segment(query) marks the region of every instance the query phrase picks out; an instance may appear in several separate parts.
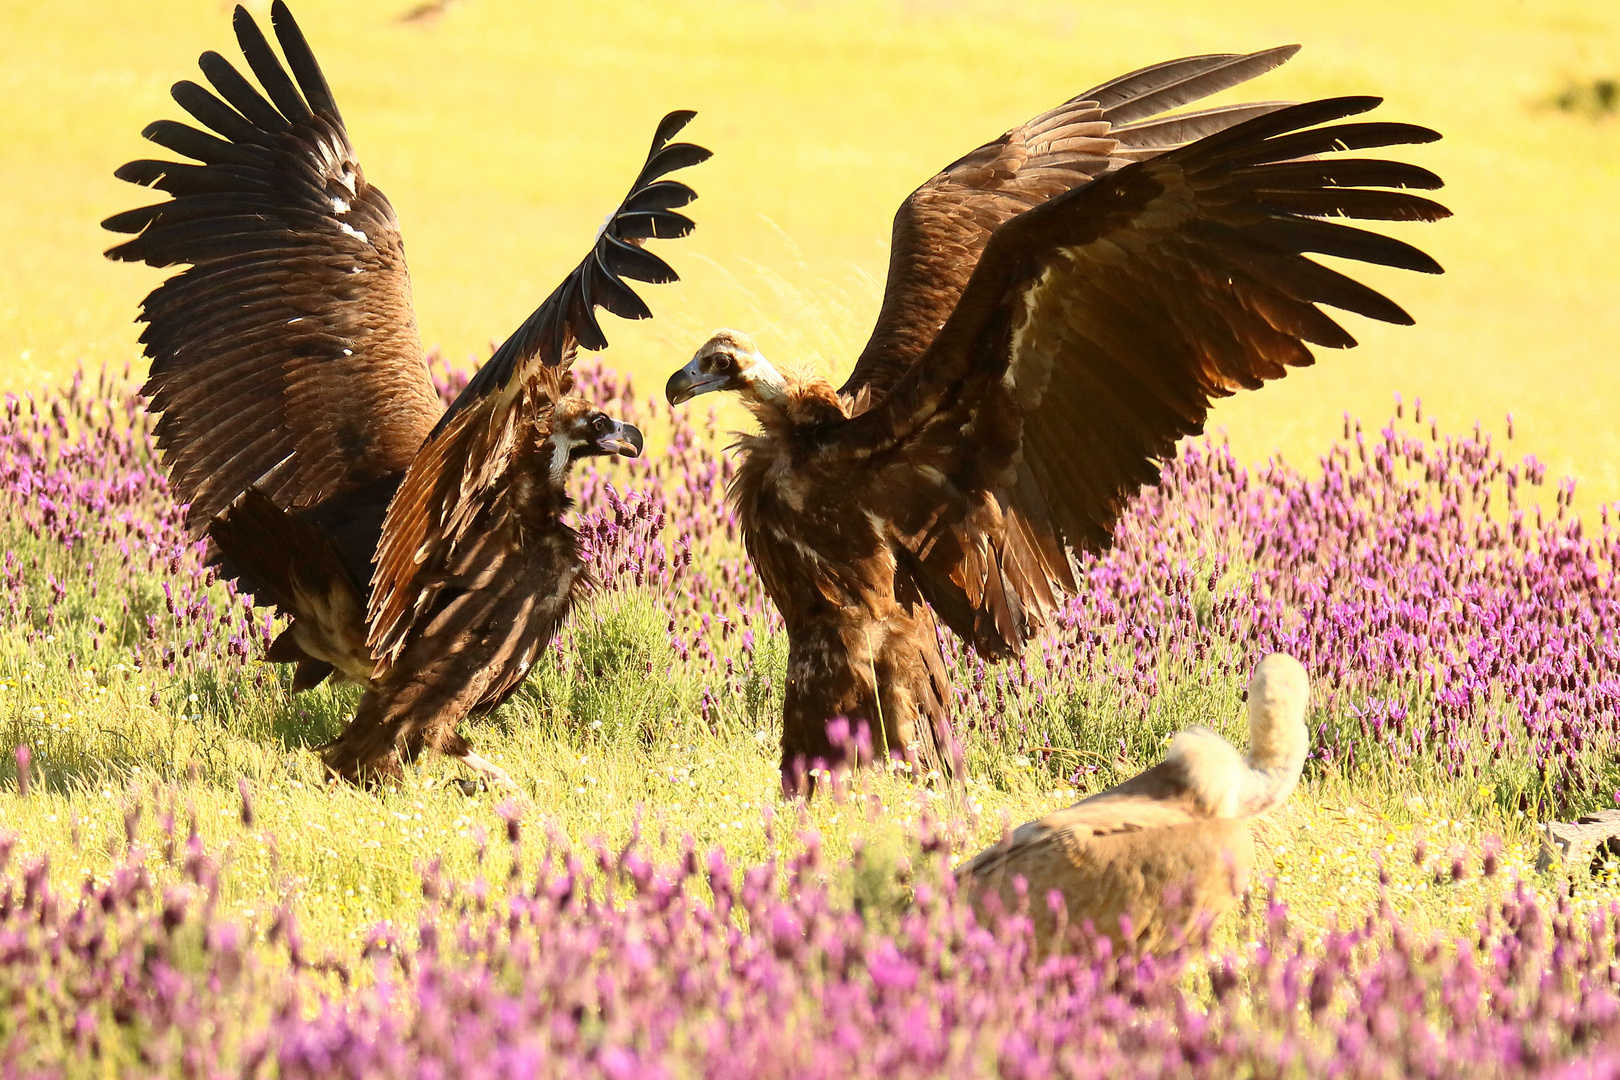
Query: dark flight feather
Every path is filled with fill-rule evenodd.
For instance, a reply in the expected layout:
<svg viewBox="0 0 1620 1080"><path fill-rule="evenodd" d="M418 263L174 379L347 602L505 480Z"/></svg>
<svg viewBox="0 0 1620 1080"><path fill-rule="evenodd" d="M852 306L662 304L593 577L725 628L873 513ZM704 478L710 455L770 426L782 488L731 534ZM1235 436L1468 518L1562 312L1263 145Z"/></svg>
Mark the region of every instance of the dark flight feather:
<svg viewBox="0 0 1620 1080"><path fill-rule="evenodd" d="M891 393L847 425L831 443L864 457L955 432L980 409L1016 409L1023 417L1021 437L1001 446L957 444L958 467L985 473L987 458L1000 462L991 490L1017 508L1014 462L1020 453L1031 468L1064 547L1104 546L1122 504L1182 436L1199 432L1211 398L1260 384L1309 359L1299 341L1346 348L1354 339L1315 306L1321 303L1399 325L1412 322L1401 306L1344 274L1300 256L1312 250L1437 273L1438 264L1407 244L1315 217L1333 212L1360 218L1436 220L1449 215L1443 206L1402 192L1337 185L1343 175L1433 186L1432 174L1368 166L1339 172L1324 163L1293 161L1298 154L1430 142L1436 134L1413 125L1359 123L1302 129L1367 111L1377 99L1342 98L1279 109L1067 192L1009 222L993 236L946 325ZM1001 404L1003 372L1009 372L1021 400ZM1089 444L1089 451L1071 451L1077 436ZM951 527L944 517L929 529Z"/></svg>
<svg viewBox="0 0 1620 1080"><path fill-rule="evenodd" d="M234 21L239 42L268 99L217 53L204 54L200 66L223 100L195 82L179 83L173 96L191 115L227 139L169 120L148 126L148 139L204 164L132 162L117 175L168 192L171 200L107 218L108 230L137 234L107 254L160 267L190 264L146 297L142 340L153 363L145 390L156 413L158 445L193 533L275 469L274 495L285 506L309 506L340 498L382 476L402 473L442 411L416 332L403 251L391 205L364 177L317 65L282 3L272 13L302 89L319 107L313 111L248 14L238 7Z"/></svg>
<svg viewBox="0 0 1620 1080"><path fill-rule="evenodd" d="M662 284L679 279L664 260L638 246L644 238L681 238L691 231L692 220L672 210L696 199L691 187L662 177L707 160L712 152L695 144L670 142L696 114L683 109L666 115L657 128L649 154L629 192L601 230L591 252L476 373L435 426L436 435L460 412L510 386L516 373L527 369L531 361L550 367L571 362L576 346L595 352L608 344L592 310L598 303L622 318L635 319L650 318L651 311L620 278Z"/></svg>

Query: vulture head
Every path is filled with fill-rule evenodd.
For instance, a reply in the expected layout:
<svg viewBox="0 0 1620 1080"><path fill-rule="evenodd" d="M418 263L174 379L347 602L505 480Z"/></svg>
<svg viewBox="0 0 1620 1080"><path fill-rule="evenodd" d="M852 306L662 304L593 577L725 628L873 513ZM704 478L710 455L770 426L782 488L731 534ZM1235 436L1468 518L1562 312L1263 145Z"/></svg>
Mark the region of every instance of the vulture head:
<svg viewBox="0 0 1620 1080"><path fill-rule="evenodd" d="M1285 801L1298 782L1310 743L1305 721L1309 698L1309 680L1302 663L1287 654L1277 653L1265 657L1257 666L1249 684L1247 708L1250 730L1250 748L1247 755L1248 775L1243 810L1250 815L1262 814Z"/></svg>
<svg viewBox="0 0 1620 1080"><path fill-rule="evenodd" d="M1309 699L1309 681L1304 667L1293 657L1279 653L1266 656L1255 668L1248 687L1249 750L1245 755L1212 730L1202 726L1189 727L1176 735L1163 763L1085 802L1125 799L1174 802L1190 801L1198 818L1239 819L1261 815L1284 803L1297 785L1310 744L1305 720Z"/></svg>
<svg viewBox="0 0 1620 1080"><path fill-rule="evenodd" d="M584 398L569 396L558 402L553 411L548 442L552 457L552 480L561 485L571 462L587 457L620 454L633 457L639 455L643 448L643 434L633 425L614 419L593 406Z"/></svg>
<svg viewBox="0 0 1620 1080"><path fill-rule="evenodd" d="M666 395L671 405L679 404L701 394L723 390L738 392L747 404L775 405L782 401L787 392L786 380L759 351L750 337L736 331L720 330L701 346L690 362L673 374L666 385Z"/></svg>

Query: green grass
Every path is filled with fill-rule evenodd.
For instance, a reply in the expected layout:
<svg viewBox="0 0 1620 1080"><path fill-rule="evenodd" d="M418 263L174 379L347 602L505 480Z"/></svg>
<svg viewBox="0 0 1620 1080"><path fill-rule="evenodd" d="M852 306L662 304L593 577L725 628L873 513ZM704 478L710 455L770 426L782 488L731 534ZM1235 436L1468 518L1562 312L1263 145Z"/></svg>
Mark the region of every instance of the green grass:
<svg viewBox="0 0 1620 1080"><path fill-rule="evenodd" d="M352 957L370 927L385 919L409 926L421 900L417 868L435 859L454 874L503 882L508 858L498 794L461 792L459 769L436 757L411 770L404 787L375 795L324 783L313 747L338 731L358 696L352 687L287 697L283 673L256 661L221 673L181 665L178 676L135 670L132 657L113 647L96 654L100 666L68 665L68 651L86 655L77 620L61 617L55 634L29 645L15 625L0 632L0 745L31 744L44 784L20 799L10 761L0 768L0 826L68 877L104 874L125 841L131 807L142 807L134 830L164 874L161 816L171 814L227 853L220 901L228 912L262 928L289 899L315 949ZM859 847L865 868L836 870L844 894L882 905L903 905L906 890L896 884L922 821L943 826L960 856L995 840L1005 828L1072 802L1080 794L1061 780L1079 761L1098 765L1088 783L1104 787L1159 759L1171 733L1194 723L1208 723L1242 743L1238 686L1171 680L1143 718L1116 708L1103 678L1047 702L1021 701L1017 711L1051 753L1036 761L990 739L974 740L968 755L969 815L958 820L933 792L879 771L862 774L847 791L806 805L782 802L777 793L778 697L760 692L722 701L703 718L696 679L645 677L670 665L662 614L644 593L603 593L582 610L518 697L490 719L463 727L479 748L518 778L530 838L554 832L574 847L600 839L616 847L638 828L652 852L674 859L688 837L751 862L794 849L813 828L835 868ZM1285 808L1257 825L1259 882L1274 876L1278 895L1306 927L1356 917L1378 903L1380 859L1388 866L1393 903L1423 925L1463 933L1516 874L1553 893L1564 879L1532 870L1538 842L1531 823L1494 794L1523 781L1512 762L1492 764L1483 784L1377 765L1348 772L1314 766ZM104 594L92 600L81 568L63 605L87 615L117 606ZM758 648L759 673L782 685L784 642L773 636ZM1488 882L1479 875L1485 838L1505 839L1501 874ZM1218 940L1232 945L1253 931L1253 912L1226 921ZM1582 882L1582 903L1620 897ZM249 789L253 822L244 825L238 777ZM1450 882L1451 855L1464 857L1467 879ZM1420 838L1429 852L1422 867L1411 858Z"/></svg>

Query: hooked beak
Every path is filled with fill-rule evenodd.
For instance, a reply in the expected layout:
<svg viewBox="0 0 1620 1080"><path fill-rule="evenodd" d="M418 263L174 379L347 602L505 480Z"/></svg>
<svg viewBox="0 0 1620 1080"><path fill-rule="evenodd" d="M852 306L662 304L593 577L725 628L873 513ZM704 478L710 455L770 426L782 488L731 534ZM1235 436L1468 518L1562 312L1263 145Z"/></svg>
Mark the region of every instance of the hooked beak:
<svg viewBox="0 0 1620 1080"><path fill-rule="evenodd" d="M694 358L671 376L666 385L666 396L670 405L677 405L701 394L724 388L729 376L721 374L707 373L700 370L698 358Z"/></svg>
<svg viewBox="0 0 1620 1080"><path fill-rule="evenodd" d="M639 456L644 446L642 433L635 426L616 420L613 427L595 440L595 449L604 454L618 454L630 457Z"/></svg>

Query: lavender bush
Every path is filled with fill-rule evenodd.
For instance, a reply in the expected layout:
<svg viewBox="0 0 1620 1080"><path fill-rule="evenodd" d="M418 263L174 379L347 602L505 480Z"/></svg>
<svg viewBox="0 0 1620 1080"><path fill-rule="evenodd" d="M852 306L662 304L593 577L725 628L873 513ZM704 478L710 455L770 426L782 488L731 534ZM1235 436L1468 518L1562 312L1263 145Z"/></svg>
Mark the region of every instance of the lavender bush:
<svg viewBox="0 0 1620 1080"><path fill-rule="evenodd" d="M555 831L536 846L515 809L446 793L436 762L384 797L323 789L310 747L335 733L353 705L352 688L287 697L283 676L256 659L277 628L207 570L154 464L147 421L126 378L79 379L57 396L7 400L0 424L0 603L0 739L29 753L0 765L0 818L13 833L0 883L0 1070L7 1075L591 1075L616 1076L1249 1074L1602 1075L1617 1071L1613 890L1580 877L1573 902L1530 872L1529 823L1614 803L1617 661L1608 510L1586 531L1563 484L1545 513L1532 499L1545 470L1478 430L1457 438L1414 409L1371 436L1351 421L1316 469L1243 468L1218 439L1192 443L1122 521L1113 551L1082 562L1081 593L1018 663L989 666L951 644L974 819L938 823L928 794L887 776L798 812L794 829L770 827L786 641L748 564L722 491L732 472L713 415L672 412L605 367L583 366L584 391L648 432L651 454L581 471L576 522L602 589L477 740L523 782ZM1216 953L1137 962L1089 954L1037 965L1016 925L975 928L952 896L943 863L1013 824L1158 759L1167 734L1194 721L1237 730L1237 692L1256 656L1276 648L1297 654L1315 676L1315 752L1305 788L1260 838L1276 892L1223 930Z"/></svg>
<svg viewBox="0 0 1620 1080"><path fill-rule="evenodd" d="M334 1077L1018 1077L1189 1076L1616 1076L1620 1035L1620 904L1579 914L1566 902L1546 905L1521 887L1486 909L1472 934L1449 940L1413 932L1387 905L1315 936L1294 924L1285 905L1258 899L1247 919L1254 943L1228 955L1114 958L1105 944L1037 962L1018 918L984 930L955 899L948 874L926 875L892 929L832 901L814 836L792 862L746 865L690 846L676 863L654 863L636 845L582 852L551 836L533 861L515 851L507 881L449 881L430 864L420 879L425 902L415 926L377 925L351 957L314 955L285 906L260 940L218 914L219 865L198 836L180 837L171 817L158 834L177 882L163 887L136 845L103 881L64 894L43 860L18 859L8 838L0 850L0 1075L22 1077L118 1070L123 1075ZM522 819L507 808L509 843L523 845Z"/></svg>

